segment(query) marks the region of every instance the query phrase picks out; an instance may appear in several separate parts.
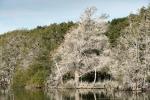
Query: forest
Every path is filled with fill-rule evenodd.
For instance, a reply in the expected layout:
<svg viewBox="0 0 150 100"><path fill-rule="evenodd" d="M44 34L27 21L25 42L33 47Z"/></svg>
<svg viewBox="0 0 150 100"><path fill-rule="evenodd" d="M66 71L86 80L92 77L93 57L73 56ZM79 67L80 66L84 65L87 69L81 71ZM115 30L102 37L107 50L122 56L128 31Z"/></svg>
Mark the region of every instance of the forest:
<svg viewBox="0 0 150 100"><path fill-rule="evenodd" d="M0 71L0 88L26 88L30 89L35 88L49 89L54 88L100 88L109 90L113 89L118 90L150 90L150 6L141 8L137 14L131 14L123 18L117 18L110 21L107 20L108 15L104 14L96 18L94 15L96 13L97 9L94 7L87 8L81 16L79 22L67 22L57 23L51 24L47 26L38 26L34 29L29 30L25 29L20 30L16 30L0 35L0 54L1 58Z"/></svg>

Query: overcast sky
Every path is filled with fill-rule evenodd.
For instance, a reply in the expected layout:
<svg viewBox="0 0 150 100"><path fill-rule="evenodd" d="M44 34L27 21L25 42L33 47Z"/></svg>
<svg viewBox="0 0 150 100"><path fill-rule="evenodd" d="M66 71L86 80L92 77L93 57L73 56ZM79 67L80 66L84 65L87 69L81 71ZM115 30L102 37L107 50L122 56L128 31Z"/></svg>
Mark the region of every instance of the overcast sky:
<svg viewBox="0 0 150 100"><path fill-rule="evenodd" d="M99 15L103 13L106 13L110 15L110 19L126 16L130 13L132 12L136 12L137 10L143 6L147 6L150 2L150 0L0 0L0 31L1 35L2 33L16 29L26 28L29 29L36 27L38 25L48 25L55 22L57 23L65 21L75 21L79 20L80 15L81 15L85 8L92 6L96 6L98 10L97 13L97 15Z"/></svg>

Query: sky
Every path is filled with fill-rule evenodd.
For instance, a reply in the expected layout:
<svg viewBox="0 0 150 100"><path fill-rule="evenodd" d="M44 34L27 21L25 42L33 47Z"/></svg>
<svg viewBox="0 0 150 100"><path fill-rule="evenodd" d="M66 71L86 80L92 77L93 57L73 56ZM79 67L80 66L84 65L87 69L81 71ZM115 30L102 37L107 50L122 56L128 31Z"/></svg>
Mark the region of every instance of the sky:
<svg viewBox="0 0 150 100"><path fill-rule="evenodd" d="M109 14L110 17L109 18L110 20L114 18L124 17L130 14L130 13L134 13L138 11L138 9L142 7L143 6L147 6L150 2L150 0L0 0L0 34L17 29L31 29L36 27L37 26L49 25L49 24L53 23L57 23L71 21L78 21L80 17L80 16L87 7L95 6L98 10L96 14L97 16L102 14L105 13Z"/></svg>

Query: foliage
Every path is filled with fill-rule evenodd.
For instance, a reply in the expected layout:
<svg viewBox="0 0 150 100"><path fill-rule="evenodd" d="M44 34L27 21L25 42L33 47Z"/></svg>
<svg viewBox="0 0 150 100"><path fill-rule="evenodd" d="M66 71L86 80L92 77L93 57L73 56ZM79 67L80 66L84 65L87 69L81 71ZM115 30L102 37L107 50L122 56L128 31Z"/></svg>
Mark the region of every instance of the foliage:
<svg viewBox="0 0 150 100"><path fill-rule="evenodd" d="M48 72L45 68L44 70L44 66L43 66L36 64L34 65L29 66L29 69L24 70L22 69L16 71L13 77L13 87L23 87L27 85L32 85L30 84L37 86L43 86L44 84L44 80L45 80L48 73Z"/></svg>
<svg viewBox="0 0 150 100"><path fill-rule="evenodd" d="M126 17L123 18L113 19L110 23L108 30L106 33L106 35L109 39L109 41L112 47L115 47L117 44L117 40L120 36L122 29L123 29L129 25L128 18Z"/></svg>
<svg viewBox="0 0 150 100"><path fill-rule="evenodd" d="M89 80L90 82L94 82L98 80L105 81L105 79L113 82L125 87L132 89L137 89L137 85L141 88L145 85L144 82L150 82L150 79L148 75L149 71L150 59L149 60L150 52L150 36L149 32L150 26L149 20L150 22L150 7L146 8L142 8L138 14L132 14L127 17L122 18L114 19L109 23L101 17L100 19L96 18L93 18L93 15L96 10L95 8L88 8L83 15L78 25L72 22L56 24L57 23L52 24L48 26L37 26L37 28L30 30L16 30L0 36L0 51L3 51L2 59L2 63L0 67L4 71L1 71L5 73L5 77L9 79L13 74L13 87L23 87L27 85L31 85L37 87L43 87L46 81L47 83L53 86L59 86L60 81L63 81L71 86L76 86L83 75L84 80ZM71 30L69 29L73 26L77 26ZM74 79L69 82L68 79ZM97 71L95 75L94 70Z"/></svg>
<svg viewBox="0 0 150 100"><path fill-rule="evenodd" d="M43 87L44 85L44 83L46 79L48 73L46 72L48 71L43 70L41 71L39 71L34 74L31 78L29 83L27 84L31 84L35 86L36 87Z"/></svg>
<svg viewBox="0 0 150 100"><path fill-rule="evenodd" d="M48 26L38 26L37 28L30 30L17 30L1 35L0 36L1 41L0 42L0 46L2 46L3 55L1 57L5 59L2 59L3 64L0 67L8 68L9 71L7 71L3 70L10 76L5 76L9 78L10 77L13 75L13 86L16 87L16 86L21 87L25 87L23 86L27 85L43 86L46 79L47 75L47 74L51 72L52 61L51 58L52 53L63 41L65 33L67 33L72 27L76 25L76 24L72 22L67 22L69 23L62 22L64 23L57 24L55 23ZM18 66L20 67L15 67ZM7 79L10 80L12 79Z"/></svg>
<svg viewBox="0 0 150 100"><path fill-rule="evenodd" d="M14 75L13 78L13 85L12 83L13 88L19 87L23 87L26 86L26 82L29 78L29 77L26 72L25 70L17 70Z"/></svg>

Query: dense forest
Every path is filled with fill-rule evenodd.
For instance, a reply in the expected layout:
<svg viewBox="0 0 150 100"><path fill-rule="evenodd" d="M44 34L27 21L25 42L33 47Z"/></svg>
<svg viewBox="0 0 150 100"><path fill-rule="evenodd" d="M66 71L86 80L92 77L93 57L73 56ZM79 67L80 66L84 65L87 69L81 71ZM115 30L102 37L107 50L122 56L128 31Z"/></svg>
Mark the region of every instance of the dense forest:
<svg viewBox="0 0 150 100"><path fill-rule="evenodd" d="M138 14L131 14L127 17L114 19L108 22L107 20L107 16L103 15L98 18L93 18L96 11L96 7L87 8L81 17L79 22L65 22L58 24L55 23L48 26L37 26L37 28L30 30L17 30L6 33L0 36L0 54L1 58L0 71L0 86L4 88L6 87L13 88L19 87L32 88L104 88L129 90L146 89L150 88L150 6L141 8Z"/></svg>
<svg viewBox="0 0 150 100"><path fill-rule="evenodd" d="M33 85L36 87L40 87L44 85L44 82L47 76L51 71L51 52L53 52L63 41L65 33L72 27L76 25L76 24L72 22L71 22L64 23L66 22L58 24L55 23L48 26L36 26L38 27L32 30L16 30L11 32L5 33L6 34L0 36L1 42L0 41L1 51L1 56L2 56L1 60L0 73L1 77L0 77L2 81L1 84L5 86L9 84L14 87L23 87L27 85Z"/></svg>

